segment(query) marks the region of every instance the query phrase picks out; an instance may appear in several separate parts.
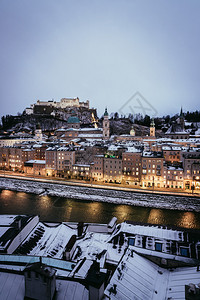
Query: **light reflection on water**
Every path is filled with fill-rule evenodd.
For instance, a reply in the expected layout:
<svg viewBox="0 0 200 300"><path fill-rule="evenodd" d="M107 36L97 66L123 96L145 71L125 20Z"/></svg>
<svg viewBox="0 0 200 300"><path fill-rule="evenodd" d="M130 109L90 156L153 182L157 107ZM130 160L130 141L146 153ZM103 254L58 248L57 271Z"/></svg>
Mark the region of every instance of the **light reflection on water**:
<svg viewBox="0 0 200 300"><path fill-rule="evenodd" d="M129 218L129 216L131 212L131 207L127 205L117 205L115 212L115 216L119 219L125 221L123 220L128 220Z"/></svg>
<svg viewBox="0 0 200 300"><path fill-rule="evenodd" d="M9 198L13 196L13 195L16 193L10 190L2 190L1 195L3 199Z"/></svg>
<svg viewBox="0 0 200 300"><path fill-rule="evenodd" d="M102 213L102 203L100 202L92 202L88 203L87 213L89 213L87 214L94 218L96 216Z"/></svg>
<svg viewBox="0 0 200 300"><path fill-rule="evenodd" d="M41 196L19 192L15 192L6 190L2 190L0 194L0 214L39 214L41 221L56 221L54 222L70 221L75 222L80 221L87 222L108 223L113 216L117 217L119 223L126 220L138 222L167 225L170 226L178 226L188 228L193 228L200 229L200 213L168 210L160 209L120 205L109 203L75 200L57 197L45 196Z"/></svg>
<svg viewBox="0 0 200 300"><path fill-rule="evenodd" d="M197 221L194 213L192 212L183 212L180 218L180 219L177 220L177 224L176 225L181 227L190 228L197 228Z"/></svg>
<svg viewBox="0 0 200 300"><path fill-rule="evenodd" d="M159 209L151 209L149 215L147 222L147 223L160 224L164 224L165 222L164 214L163 210Z"/></svg>

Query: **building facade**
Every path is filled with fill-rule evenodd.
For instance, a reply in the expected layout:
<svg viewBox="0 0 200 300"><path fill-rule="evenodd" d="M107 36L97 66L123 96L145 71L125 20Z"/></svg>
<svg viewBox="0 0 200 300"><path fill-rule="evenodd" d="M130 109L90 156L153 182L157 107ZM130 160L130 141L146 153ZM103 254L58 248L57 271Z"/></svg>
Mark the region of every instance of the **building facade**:
<svg viewBox="0 0 200 300"><path fill-rule="evenodd" d="M141 178L142 186L145 187L155 187L159 188L164 186L163 173L163 163L164 159L162 153L163 152L143 152L142 159L142 173Z"/></svg>

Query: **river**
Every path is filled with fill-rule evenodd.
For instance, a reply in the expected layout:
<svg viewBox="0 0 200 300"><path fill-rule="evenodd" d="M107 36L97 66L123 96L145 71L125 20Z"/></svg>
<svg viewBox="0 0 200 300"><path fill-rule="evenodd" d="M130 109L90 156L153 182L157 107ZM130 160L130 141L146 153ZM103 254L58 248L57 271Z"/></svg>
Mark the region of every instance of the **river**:
<svg viewBox="0 0 200 300"><path fill-rule="evenodd" d="M187 211L183 211L133 206L101 202L97 202L87 201L50 196L42 196L21 192L17 192L3 189L0 194L0 214L36 214L40 216L40 220L43 221L59 222L66 221L76 222L81 221L85 222L108 223L113 216L117 217L119 223L126 220L147 223L190 228L200 229L200 213Z"/></svg>

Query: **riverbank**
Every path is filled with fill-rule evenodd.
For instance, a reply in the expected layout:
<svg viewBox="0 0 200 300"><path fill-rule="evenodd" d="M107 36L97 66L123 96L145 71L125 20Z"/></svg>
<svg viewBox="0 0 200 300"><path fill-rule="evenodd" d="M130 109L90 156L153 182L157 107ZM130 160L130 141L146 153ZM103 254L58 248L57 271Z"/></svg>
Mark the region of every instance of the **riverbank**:
<svg viewBox="0 0 200 300"><path fill-rule="evenodd" d="M2 177L26 180L36 181L50 183L58 184L62 184L76 186L91 187L99 189L107 189L125 191L131 192L130 191L137 193L138 192L140 193L155 194L180 196L184 196L199 197L200 199L200 191L198 190L193 191L189 190L162 188L158 188L134 186L129 186L122 184L107 183L97 182L93 182L81 180L68 179L68 180L61 178L37 176L32 177L31 175L20 174L16 174L15 172L8 171L4 172L4 173L0 171L0 178Z"/></svg>
<svg viewBox="0 0 200 300"><path fill-rule="evenodd" d="M195 196L191 195L181 194L160 193L153 191L148 191L142 192L118 187L114 188L109 186L105 187L88 184L70 183L62 182L55 180L50 180L34 178L18 178L14 176L5 175L5 177L0 177L0 189L5 189L22 192L31 193L39 195L47 195L67 198L70 199L76 199L88 201L104 202L137 206L157 208L190 211L200 212L200 197L196 195Z"/></svg>

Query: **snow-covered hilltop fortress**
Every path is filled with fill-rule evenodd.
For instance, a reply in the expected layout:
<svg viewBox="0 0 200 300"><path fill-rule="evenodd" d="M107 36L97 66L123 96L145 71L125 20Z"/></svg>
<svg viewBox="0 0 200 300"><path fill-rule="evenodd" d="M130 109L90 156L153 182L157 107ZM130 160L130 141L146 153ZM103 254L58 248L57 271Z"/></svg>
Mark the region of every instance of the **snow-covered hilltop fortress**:
<svg viewBox="0 0 200 300"><path fill-rule="evenodd" d="M53 100L44 101L38 100L37 101L35 104L31 104L31 106L25 110L26 114L32 114L38 111L44 110L48 110L50 108L54 108L63 109L72 107L76 107L78 108L82 107L88 109L89 109L89 100L88 100L85 102L80 102L78 97L74 98L63 98L58 102L57 102Z"/></svg>

